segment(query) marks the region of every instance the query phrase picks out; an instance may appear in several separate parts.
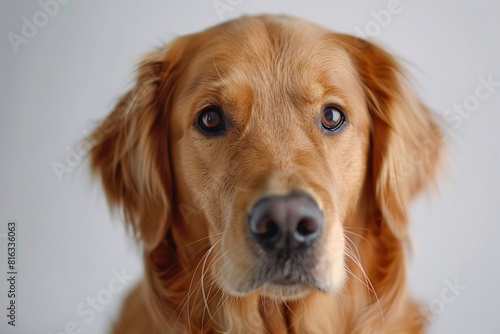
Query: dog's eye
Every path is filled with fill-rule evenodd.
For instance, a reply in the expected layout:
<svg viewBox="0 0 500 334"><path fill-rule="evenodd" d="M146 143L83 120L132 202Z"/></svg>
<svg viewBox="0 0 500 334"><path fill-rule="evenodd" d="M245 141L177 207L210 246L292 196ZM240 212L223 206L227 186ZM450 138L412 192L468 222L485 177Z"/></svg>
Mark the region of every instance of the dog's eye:
<svg viewBox="0 0 500 334"><path fill-rule="evenodd" d="M220 133L225 130L225 123L223 118L222 113L218 108L214 107L209 107L202 111L198 117L197 122L198 127L205 133L211 135Z"/></svg>
<svg viewBox="0 0 500 334"><path fill-rule="evenodd" d="M344 111L338 107L334 106L326 106L322 112L321 118L322 126L327 130L331 132L335 133L339 131L343 128L347 121Z"/></svg>

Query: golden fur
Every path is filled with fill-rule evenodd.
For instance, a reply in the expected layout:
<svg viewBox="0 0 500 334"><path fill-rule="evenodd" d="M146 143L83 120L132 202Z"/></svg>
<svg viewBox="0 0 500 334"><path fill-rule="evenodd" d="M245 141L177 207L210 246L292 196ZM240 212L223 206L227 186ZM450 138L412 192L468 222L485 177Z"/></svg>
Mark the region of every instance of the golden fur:
<svg viewBox="0 0 500 334"><path fill-rule="evenodd" d="M139 68L136 86L119 101L115 109L92 136L97 143L91 152L93 171L100 175L110 204L122 208L127 222L144 245L145 279L128 297L112 333L421 333L426 322L406 293L405 243L408 239L408 206L411 199L433 179L439 161L441 134L429 112L410 90L397 63L389 54L371 43L347 35L337 34L307 22L287 17L261 16L240 18L199 33L179 38L168 46L148 55ZM316 254L318 287L304 285L289 287L253 284L260 264L247 235L246 220L251 206L264 195L287 194L298 189L308 194L319 204L326 225ZM223 137L207 138L193 126L199 111L212 104L218 104L231 117L231 127ZM342 105L350 122L340 134L327 135L320 130L316 120L325 104Z"/></svg>

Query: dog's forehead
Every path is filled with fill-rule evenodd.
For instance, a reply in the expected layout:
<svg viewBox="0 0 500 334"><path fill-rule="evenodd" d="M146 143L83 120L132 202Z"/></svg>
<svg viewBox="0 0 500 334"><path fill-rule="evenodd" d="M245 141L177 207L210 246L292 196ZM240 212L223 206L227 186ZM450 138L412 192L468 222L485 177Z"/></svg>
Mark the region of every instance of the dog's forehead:
<svg viewBox="0 0 500 334"><path fill-rule="evenodd" d="M328 96L334 95L340 98L344 91L356 91L357 74L349 56L343 48L335 44L332 33L315 25L292 19L284 19L277 22L266 20L253 20L235 23L229 26L223 25L207 31L197 37L203 44L193 58L188 82L187 95L201 91L206 94L213 94L229 102L237 103L239 108L270 97L288 99L294 104L313 103Z"/></svg>

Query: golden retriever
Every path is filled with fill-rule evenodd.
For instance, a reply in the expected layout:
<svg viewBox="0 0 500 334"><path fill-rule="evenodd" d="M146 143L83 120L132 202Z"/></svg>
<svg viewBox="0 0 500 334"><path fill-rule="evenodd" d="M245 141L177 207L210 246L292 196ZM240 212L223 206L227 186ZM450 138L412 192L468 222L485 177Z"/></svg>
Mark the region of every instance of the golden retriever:
<svg viewBox="0 0 500 334"><path fill-rule="evenodd" d="M116 108L92 135L96 144L90 152L93 171L101 177L110 206L122 208L126 221L144 247L145 279L129 295L112 333L421 333L427 323L407 294L405 249L408 239L408 206L411 199L433 180L440 159L441 133L427 108L414 96L393 57L373 44L351 36L335 33L299 19L279 16L262 16L240 18L198 33L179 38L170 45L148 55L139 67L136 86L119 101Z"/></svg>

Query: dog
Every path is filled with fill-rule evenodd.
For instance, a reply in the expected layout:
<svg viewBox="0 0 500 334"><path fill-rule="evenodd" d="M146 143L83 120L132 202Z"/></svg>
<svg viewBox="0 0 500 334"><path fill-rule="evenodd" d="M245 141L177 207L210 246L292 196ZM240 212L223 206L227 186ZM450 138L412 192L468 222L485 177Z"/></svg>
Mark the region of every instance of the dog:
<svg viewBox="0 0 500 334"><path fill-rule="evenodd" d="M121 98L113 111L91 135L95 144L90 152L92 170L101 180L110 206L120 210L144 251L145 277L128 295L112 333L422 333L426 326L425 318L407 293L406 262L409 202L434 181L441 159L441 131L427 107L413 94L400 66L390 54L370 42L352 36L336 33L297 18L267 15L235 19L199 33L180 37L169 45L147 55L138 68L136 86Z"/></svg>

